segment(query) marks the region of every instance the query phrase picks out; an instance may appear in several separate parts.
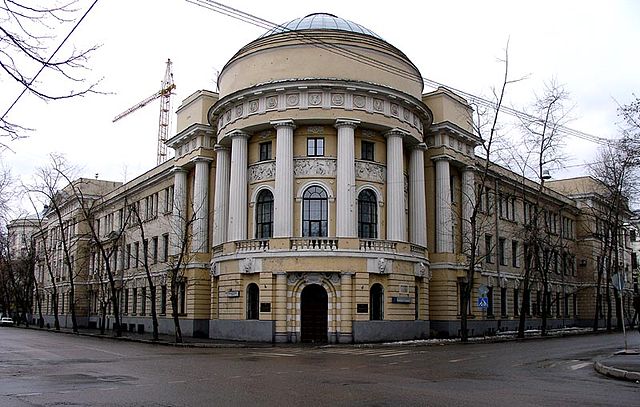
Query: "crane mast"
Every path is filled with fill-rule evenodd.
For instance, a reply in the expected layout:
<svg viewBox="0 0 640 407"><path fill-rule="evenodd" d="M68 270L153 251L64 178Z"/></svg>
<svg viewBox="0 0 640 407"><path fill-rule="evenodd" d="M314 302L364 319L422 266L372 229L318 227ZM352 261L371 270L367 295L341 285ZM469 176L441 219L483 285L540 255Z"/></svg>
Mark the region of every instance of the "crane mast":
<svg viewBox="0 0 640 407"><path fill-rule="evenodd" d="M166 141L167 141L171 122L171 98L172 92L176 87L173 81L172 67L172 63L169 58L166 63L166 69L164 78L162 82L160 90L116 116L113 120L113 123L141 108L145 106L156 99L160 98L160 106L159 121L157 143L157 166L167 160L167 156Z"/></svg>

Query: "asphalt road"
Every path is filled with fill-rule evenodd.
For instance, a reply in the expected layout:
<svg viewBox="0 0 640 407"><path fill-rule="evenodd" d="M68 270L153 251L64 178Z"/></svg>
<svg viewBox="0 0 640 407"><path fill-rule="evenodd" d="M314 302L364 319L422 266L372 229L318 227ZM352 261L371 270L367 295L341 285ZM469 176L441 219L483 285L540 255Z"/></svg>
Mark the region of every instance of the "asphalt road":
<svg viewBox="0 0 640 407"><path fill-rule="evenodd" d="M323 347L282 346L262 348L179 348L118 341L15 328L0 328L0 406L289 406L410 406L571 406L640 406L640 385L606 378L593 371L593 360L619 349L623 343L622 334L606 334L506 343L461 345L370 347L339 346ZM631 346L640 347L640 334L629 336Z"/></svg>

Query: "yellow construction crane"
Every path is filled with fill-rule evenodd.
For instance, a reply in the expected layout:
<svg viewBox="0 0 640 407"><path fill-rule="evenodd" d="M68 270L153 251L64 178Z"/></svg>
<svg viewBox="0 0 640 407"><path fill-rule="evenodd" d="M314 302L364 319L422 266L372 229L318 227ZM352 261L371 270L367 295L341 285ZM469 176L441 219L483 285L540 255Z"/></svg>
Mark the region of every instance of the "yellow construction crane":
<svg viewBox="0 0 640 407"><path fill-rule="evenodd" d="M171 98L172 92L176 87L173 81L172 67L172 63L169 58L166 63L166 69L164 79L162 82L161 89L152 95L116 116L112 121L115 122L135 111L145 106L156 99L160 98L159 131L158 129L157 163L158 165L165 161L167 157L166 146L171 119Z"/></svg>

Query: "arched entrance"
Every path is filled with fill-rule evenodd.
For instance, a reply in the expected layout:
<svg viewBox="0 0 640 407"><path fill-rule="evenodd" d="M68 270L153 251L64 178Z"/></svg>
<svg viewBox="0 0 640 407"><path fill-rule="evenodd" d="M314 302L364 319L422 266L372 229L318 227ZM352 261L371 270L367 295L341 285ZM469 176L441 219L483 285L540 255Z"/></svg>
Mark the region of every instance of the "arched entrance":
<svg viewBox="0 0 640 407"><path fill-rule="evenodd" d="M302 291L301 296L301 341L314 343L321 342L327 342L327 333L328 327L327 323L328 311L328 298L326 290L320 285L314 284L306 286Z"/></svg>

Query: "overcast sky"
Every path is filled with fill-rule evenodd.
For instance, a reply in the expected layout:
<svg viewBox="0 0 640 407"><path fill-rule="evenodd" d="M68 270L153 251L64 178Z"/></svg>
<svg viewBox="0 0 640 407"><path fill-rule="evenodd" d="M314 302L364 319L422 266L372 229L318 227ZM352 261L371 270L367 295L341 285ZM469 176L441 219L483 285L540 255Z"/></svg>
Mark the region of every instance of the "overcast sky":
<svg viewBox="0 0 640 407"><path fill-rule="evenodd" d="M478 95L489 96L491 86L499 85L503 69L497 59L501 57L509 38L511 77L529 76L508 91L508 105L520 109L530 102L535 91L540 91L544 82L554 77L569 91L575 107L570 127L601 137L614 137L617 131L616 101L627 104L640 89L640 51L640 2L632 1L419 1L285 1L225 0L226 4L276 23L281 23L316 12L327 12L364 25L401 50L415 63L424 77ZM263 29L228 17L181 0L110 0L99 2L69 41L69 46L81 47L97 43L103 45L91 57L89 77L102 78L100 89L110 94L46 103L32 96L25 96L12 111L9 119L35 129L28 138L9 144L14 152L4 152L0 157L16 176L27 179L36 167L43 164L49 152L64 153L69 161L82 169L78 175L120 181L129 180L155 166L159 105L157 101L114 124L112 117L160 89L167 58L172 58L176 88L173 105L174 111L183 99L198 89L215 90L215 74L237 50L263 33ZM581 164L590 161L597 145L578 139L567 139L570 168L554 177L574 176L587 171ZM0 110L5 111L21 89L0 76ZM91 1L79 0L81 10L89 7ZM60 27L65 35L69 27Z"/></svg>

